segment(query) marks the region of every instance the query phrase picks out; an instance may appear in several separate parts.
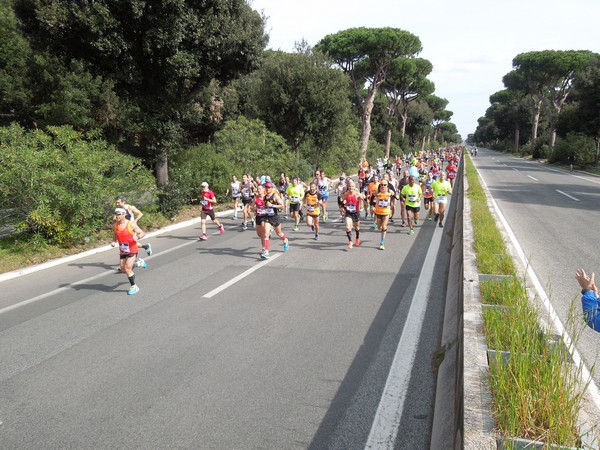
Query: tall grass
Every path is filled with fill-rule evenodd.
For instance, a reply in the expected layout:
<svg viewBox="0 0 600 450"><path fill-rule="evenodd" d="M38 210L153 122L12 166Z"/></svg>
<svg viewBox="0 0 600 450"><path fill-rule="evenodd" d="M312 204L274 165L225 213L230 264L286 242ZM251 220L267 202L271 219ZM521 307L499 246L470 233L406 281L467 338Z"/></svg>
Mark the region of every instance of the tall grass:
<svg viewBox="0 0 600 450"><path fill-rule="evenodd" d="M529 300L523 280L517 277L514 265L488 206L486 196L471 160L467 157L466 164L477 266L479 273L505 275L513 275L509 277L480 282L482 303L504 306L500 308L486 308L484 312L484 328L489 348L511 352L508 360L500 359L489 368L489 380L493 398L493 409L499 434L566 446L577 446L579 442L577 423L583 392L578 371L571 366L569 353L563 345L550 345L548 336L539 325L537 313Z"/></svg>

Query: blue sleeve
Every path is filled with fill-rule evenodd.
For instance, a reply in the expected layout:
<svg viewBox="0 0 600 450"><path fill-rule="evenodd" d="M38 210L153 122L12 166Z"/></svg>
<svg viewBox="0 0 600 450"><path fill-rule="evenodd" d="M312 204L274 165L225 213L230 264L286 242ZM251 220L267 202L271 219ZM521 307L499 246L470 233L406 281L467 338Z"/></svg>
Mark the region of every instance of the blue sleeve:
<svg viewBox="0 0 600 450"><path fill-rule="evenodd" d="M586 291L582 297L582 306L585 320L588 326L596 331L600 332L600 297L596 297L594 291Z"/></svg>

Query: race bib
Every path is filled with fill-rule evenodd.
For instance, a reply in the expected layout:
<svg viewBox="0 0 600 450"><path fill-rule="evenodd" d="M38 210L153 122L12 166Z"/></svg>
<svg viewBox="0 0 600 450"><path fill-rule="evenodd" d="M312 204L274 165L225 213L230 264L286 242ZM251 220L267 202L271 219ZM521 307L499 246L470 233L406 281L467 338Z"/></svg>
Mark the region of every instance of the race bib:
<svg viewBox="0 0 600 450"><path fill-rule="evenodd" d="M266 215L266 211L264 207L257 207L257 215L263 216Z"/></svg>
<svg viewBox="0 0 600 450"><path fill-rule="evenodd" d="M318 186L318 190L320 193L324 193L328 191L328 190L327 186L320 185Z"/></svg>
<svg viewBox="0 0 600 450"><path fill-rule="evenodd" d="M387 207L389 202L387 201L389 200L379 200L378 202L378 206L382 208L386 208Z"/></svg>
<svg viewBox="0 0 600 450"><path fill-rule="evenodd" d="M417 195L409 195L408 198L409 201L412 202L416 202L418 197Z"/></svg>
<svg viewBox="0 0 600 450"><path fill-rule="evenodd" d="M357 211L356 205L352 203L353 204L347 204L346 206L346 210L351 213L353 213Z"/></svg>
<svg viewBox="0 0 600 450"><path fill-rule="evenodd" d="M270 207L267 207L265 211L267 215L274 215L275 213L274 208Z"/></svg>
<svg viewBox="0 0 600 450"><path fill-rule="evenodd" d="M130 253L130 249L128 241L123 243L119 243L119 246L120 254L125 255Z"/></svg>
<svg viewBox="0 0 600 450"><path fill-rule="evenodd" d="M438 194L437 198L440 200L444 200L446 197L446 195L444 194Z"/></svg>
<svg viewBox="0 0 600 450"><path fill-rule="evenodd" d="M200 200L202 201L200 202L202 206L206 206L210 203L208 201L203 199L204 200Z"/></svg>
<svg viewBox="0 0 600 450"><path fill-rule="evenodd" d="M290 201L294 203L297 203L298 202L300 198L297 196L294 195L290 197Z"/></svg>
<svg viewBox="0 0 600 450"><path fill-rule="evenodd" d="M315 208L314 205L307 205L307 212L314 212Z"/></svg>

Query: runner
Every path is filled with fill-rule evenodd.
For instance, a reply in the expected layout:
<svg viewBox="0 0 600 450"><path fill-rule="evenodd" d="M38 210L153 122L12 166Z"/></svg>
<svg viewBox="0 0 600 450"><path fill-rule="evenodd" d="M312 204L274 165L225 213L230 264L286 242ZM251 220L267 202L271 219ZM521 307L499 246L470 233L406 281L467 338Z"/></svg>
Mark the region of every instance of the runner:
<svg viewBox="0 0 600 450"><path fill-rule="evenodd" d="M401 223L401 227L406 227L406 205L402 197L400 197L400 201ZM398 192L401 192L404 187L409 184L409 171L405 170L403 173L403 178L400 179L398 185Z"/></svg>
<svg viewBox="0 0 600 450"><path fill-rule="evenodd" d="M269 257L269 246L271 230L271 226L275 231L276 235L283 241L283 250L286 251L289 249L289 245L288 240L281 228L279 211L283 210L284 206L283 200L272 182L267 182L265 185L266 193L264 197L266 213L266 219L263 223L265 237L264 238L265 243L266 257Z"/></svg>
<svg viewBox="0 0 600 450"><path fill-rule="evenodd" d="M360 207L362 196L361 192L356 187L352 179L348 178L347 188L342 199L342 203L345 210L344 214L345 216L345 229L348 240L348 249L352 249L353 245L352 241L351 232L353 226L355 230L355 245L360 246Z"/></svg>
<svg viewBox="0 0 600 450"><path fill-rule="evenodd" d="M238 212L239 201L241 197L241 185L236 176L232 174L232 180L230 186L227 190L225 195L228 196L231 191L232 199L234 203L234 214L232 218L233 220L237 220L238 218L237 214Z"/></svg>
<svg viewBox="0 0 600 450"><path fill-rule="evenodd" d="M427 177L427 178L421 185L422 190L424 195L424 208L428 211L427 220L432 221L434 199L433 198L433 191L431 187L432 183L436 180L433 179L433 172L429 171Z"/></svg>
<svg viewBox="0 0 600 450"><path fill-rule="evenodd" d="M125 210L125 216L126 220L131 221L137 225L138 222L144 214L138 209L134 205L126 204L124 196L120 195L115 198L116 207ZM152 249L150 243L142 244L138 243L138 247L142 247L145 251L148 257L152 254ZM118 272L121 271L119 266Z"/></svg>
<svg viewBox="0 0 600 450"><path fill-rule="evenodd" d="M307 212L306 217L306 222L309 227L315 232L314 240L319 240L319 225L320 209L320 205L322 205L321 194L317 190L317 184L313 182L309 187L309 191L306 192L304 196L304 204L306 207Z"/></svg>
<svg viewBox="0 0 600 450"><path fill-rule="evenodd" d="M434 221L439 221L439 227L443 227L443 222L445 210L445 206L447 203L447 197L452 194L452 188L450 184L446 179L446 173L441 170L439 179L433 182L431 186L433 190L434 194L434 198L435 212Z"/></svg>
<svg viewBox="0 0 600 450"><path fill-rule="evenodd" d="M388 182L388 189L391 193L390 202L390 210L389 223L394 223L393 217L395 212L396 206L396 201L399 196L399 192L397 191L396 182L393 178L391 172L387 172L383 175L383 179Z"/></svg>
<svg viewBox="0 0 600 450"><path fill-rule="evenodd" d="M318 191L321 196L322 202L323 222L326 223L328 219L327 208L327 203L329 196L329 190L331 187L331 182L326 176L325 171L321 170L317 180Z"/></svg>
<svg viewBox="0 0 600 450"><path fill-rule="evenodd" d="M414 235L413 222L413 214L414 216L414 225L418 225L420 206L422 191L421 186L415 182L415 176L409 176L409 184L402 189L401 194L404 199L409 228L409 235Z"/></svg>
<svg viewBox="0 0 600 450"><path fill-rule="evenodd" d="M255 229L257 234L261 241L261 248L260 257L264 259L270 258L266 242L265 226L264 225L267 220L266 203L264 199L265 189L262 185L258 185L256 194L253 199L252 208L255 214L256 222Z"/></svg>
<svg viewBox="0 0 600 450"><path fill-rule="evenodd" d="M243 230L247 230L247 222L248 218L250 218L254 227L255 223L251 206L253 202L254 196L254 184L251 177L247 174L243 174L243 182L241 186L241 196L243 208L243 221L242 226Z"/></svg>
<svg viewBox="0 0 600 450"><path fill-rule="evenodd" d="M381 239L379 249L384 250L385 249L384 244L390 212L390 200L391 194L388 190L388 181L382 180L378 187L378 192L376 198L376 204L375 211L377 223L377 227L381 232Z"/></svg>
<svg viewBox="0 0 600 450"><path fill-rule="evenodd" d="M202 240L207 240L206 229L206 218L210 217L214 224L218 226L220 234L224 234L225 231L223 225L216 219L214 210L213 205L217 203L217 201L213 191L209 189L209 186L207 182L202 182L201 200L200 202L202 206L201 215L201 227L202 233L199 239Z"/></svg>
<svg viewBox="0 0 600 450"><path fill-rule="evenodd" d="M294 226L293 231L299 231L299 224L302 219L301 213L302 201L304 194L304 189L300 182L299 177L295 176L292 180L292 184L286 189L286 194L289 198L289 204L290 216L294 221Z"/></svg>
<svg viewBox="0 0 600 450"><path fill-rule="evenodd" d="M453 183L456 176L457 171L457 167L454 163L453 159L450 159L446 169L447 173L447 177L450 183L451 187L453 187Z"/></svg>
<svg viewBox="0 0 600 450"><path fill-rule="evenodd" d="M133 222L137 224L138 222L144 214L138 209L134 206L126 203L124 195L118 195L115 200L116 208L123 208L126 212L126 219Z"/></svg>
<svg viewBox="0 0 600 450"><path fill-rule="evenodd" d="M371 181L368 186L368 194L369 213L373 220L372 227L373 229L377 228L377 218L375 214L376 202L376 197L379 189L380 179L379 175L374 175Z"/></svg>
<svg viewBox="0 0 600 450"><path fill-rule="evenodd" d="M340 214L340 221L343 221L345 214L344 199L344 195L347 189L346 177L343 173L340 177L335 189L337 196L337 201L338 207Z"/></svg>
<svg viewBox="0 0 600 450"><path fill-rule="evenodd" d="M114 248L118 244L120 255L120 271L126 274L130 283L130 287L127 293L129 295L134 295L139 292L139 288L135 282L135 276L133 268L137 260L137 267L147 268L147 263L141 259L136 259L138 255L138 245L137 241L145 236L145 232L139 228L135 221L126 219L127 211L123 208L116 208L114 212L115 218L114 239L111 244Z"/></svg>

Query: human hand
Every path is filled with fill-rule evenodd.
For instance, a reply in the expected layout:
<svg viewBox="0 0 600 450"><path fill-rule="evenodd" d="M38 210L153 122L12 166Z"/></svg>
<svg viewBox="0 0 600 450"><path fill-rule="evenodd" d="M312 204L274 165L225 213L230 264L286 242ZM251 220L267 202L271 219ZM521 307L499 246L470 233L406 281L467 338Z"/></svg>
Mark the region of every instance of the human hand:
<svg viewBox="0 0 600 450"><path fill-rule="evenodd" d="M578 269L576 272L576 278L580 285L582 289L591 290L597 294L597 291L595 283L595 273L593 273L589 277L583 269Z"/></svg>

